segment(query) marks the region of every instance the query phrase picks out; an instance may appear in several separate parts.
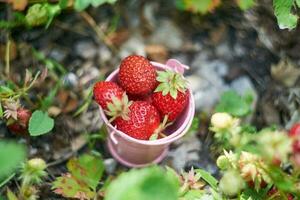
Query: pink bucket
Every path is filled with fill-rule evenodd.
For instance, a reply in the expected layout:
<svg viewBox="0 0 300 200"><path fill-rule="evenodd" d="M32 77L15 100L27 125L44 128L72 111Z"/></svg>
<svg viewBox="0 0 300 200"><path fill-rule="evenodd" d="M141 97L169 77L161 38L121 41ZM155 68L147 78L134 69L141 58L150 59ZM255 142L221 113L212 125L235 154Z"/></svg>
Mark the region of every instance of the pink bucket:
<svg viewBox="0 0 300 200"><path fill-rule="evenodd" d="M140 140L131 137L121 131L117 130L113 125L108 122L108 120L100 106L100 114L105 124L109 134L107 142L109 150L114 158L122 164L129 167L142 167L153 163L157 163L161 161L167 154L169 145L174 141L184 136L189 129L191 125L194 116L195 108L194 100L191 89L189 89L190 96L188 105L186 107L179 118L169 127L163 132L168 136L164 138L152 141ZM169 59L165 65L155 62L151 62L156 68L162 70L169 69L174 70L183 74L185 69L189 68L178 61L174 59ZM117 82L118 69L113 72L110 75L105 81L112 81Z"/></svg>

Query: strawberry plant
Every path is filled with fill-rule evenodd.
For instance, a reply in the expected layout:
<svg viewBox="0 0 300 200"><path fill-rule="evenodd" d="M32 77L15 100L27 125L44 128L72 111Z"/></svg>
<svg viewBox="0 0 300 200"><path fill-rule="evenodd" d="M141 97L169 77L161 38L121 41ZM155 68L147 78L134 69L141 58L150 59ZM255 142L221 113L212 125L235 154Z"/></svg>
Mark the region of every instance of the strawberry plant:
<svg viewBox="0 0 300 200"><path fill-rule="evenodd" d="M273 0L274 15L276 16L279 28L282 29L293 29L297 26L298 18L296 10L300 7L300 3L299 0ZM213 11L219 6L220 6L223 1L219 0L202 0L204 1L196 0L177 0L176 3L177 8L181 10L185 10L190 11L194 13L198 13L205 14ZM246 10L252 7L257 3L259 3L258 1L252 0L235 0L235 2L239 7L240 9L245 10Z"/></svg>

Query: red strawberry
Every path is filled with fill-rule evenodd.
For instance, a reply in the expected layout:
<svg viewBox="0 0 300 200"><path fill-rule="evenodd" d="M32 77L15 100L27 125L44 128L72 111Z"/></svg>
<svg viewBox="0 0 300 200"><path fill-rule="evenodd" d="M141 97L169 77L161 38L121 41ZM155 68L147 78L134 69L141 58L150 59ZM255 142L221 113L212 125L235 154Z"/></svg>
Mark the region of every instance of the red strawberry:
<svg viewBox="0 0 300 200"><path fill-rule="evenodd" d="M93 92L94 98L97 103L105 110L107 110L107 104L112 102L112 97L116 97L117 99L121 99L123 95L124 91L121 87L119 87L116 83L108 81L100 81L102 82L98 82L94 85Z"/></svg>
<svg viewBox="0 0 300 200"><path fill-rule="evenodd" d="M134 55L130 56L129 56L122 60L120 67L119 74L119 82L122 88L126 89L125 90L128 94L139 95L145 95L149 93L155 89L157 83L156 82L156 71L154 67L147 59L142 56Z"/></svg>
<svg viewBox="0 0 300 200"><path fill-rule="evenodd" d="M152 104L152 96L150 95L145 95L141 96L137 95L128 95L129 100L136 101L146 101L151 104Z"/></svg>
<svg viewBox="0 0 300 200"><path fill-rule="evenodd" d="M153 105L158 109L162 116L168 115L168 120L173 122L184 109L188 102L189 95L188 91L186 87L186 82L182 75L174 72L170 70L160 71L159 70L157 79L160 83L152 95Z"/></svg>
<svg viewBox="0 0 300 200"><path fill-rule="evenodd" d="M134 138L142 140L149 140L149 139L153 133L154 134L160 127L160 117L159 113L156 108L149 103L144 101L134 101L129 107L129 111L126 117L117 117L114 121L114 125L116 125L117 129L121 131Z"/></svg>
<svg viewBox="0 0 300 200"><path fill-rule="evenodd" d="M28 125L30 118L32 114L31 111L28 110L23 108L19 108L17 111L17 120L15 120L12 124L8 125L8 129L12 132L17 133L24 134L28 132Z"/></svg>
<svg viewBox="0 0 300 200"><path fill-rule="evenodd" d="M300 136L300 123L297 123L293 125L289 132L289 136L292 137L296 137Z"/></svg>
<svg viewBox="0 0 300 200"><path fill-rule="evenodd" d="M299 168L300 164L300 123L297 123L293 125L289 132L289 136L293 139L293 143L292 145L293 151L292 160L296 166L297 165Z"/></svg>
<svg viewBox="0 0 300 200"><path fill-rule="evenodd" d="M276 187L273 186L268 192L267 194L270 198L271 196L271 199L279 199L283 198L281 194ZM291 194L287 194L287 196L286 194L287 200L293 200L293 196Z"/></svg>

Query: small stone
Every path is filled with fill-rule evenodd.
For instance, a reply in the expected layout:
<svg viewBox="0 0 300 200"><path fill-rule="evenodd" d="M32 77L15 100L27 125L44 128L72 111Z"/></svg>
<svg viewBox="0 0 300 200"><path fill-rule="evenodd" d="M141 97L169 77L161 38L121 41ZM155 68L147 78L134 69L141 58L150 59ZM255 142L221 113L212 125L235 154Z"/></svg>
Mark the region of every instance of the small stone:
<svg viewBox="0 0 300 200"><path fill-rule="evenodd" d="M244 95L250 92L253 95L254 99L254 104L257 101L258 95L256 90L252 82L248 76L242 76L234 80L231 84L231 88L235 90L238 94L243 96Z"/></svg>
<svg viewBox="0 0 300 200"><path fill-rule="evenodd" d="M78 42L75 46L75 51L77 54L78 55L85 59L92 59L96 56L97 52L97 48L96 47L92 42L88 41L82 41Z"/></svg>
<svg viewBox="0 0 300 200"><path fill-rule="evenodd" d="M211 76L207 76L193 75L187 77L187 79L190 84L189 84L193 92L195 103L196 110L200 110L209 113L211 112L218 101L219 101L220 97L224 91L228 90L228 87L224 82L221 77L220 77L215 74L211 74Z"/></svg>
<svg viewBox="0 0 300 200"><path fill-rule="evenodd" d="M182 46L184 42L183 34L182 32L172 21L168 20L160 20L158 27L160 28L155 29L155 31L150 38L150 42L152 43L156 43L161 44L165 46L170 50L179 50Z"/></svg>
<svg viewBox="0 0 300 200"><path fill-rule="evenodd" d="M67 56L67 52L59 48L56 48L52 49L49 55L50 58L52 58L58 62L62 62Z"/></svg>
<svg viewBox="0 0 300 200"><path fill-rule="evenodd" d="M112 56L112 52L105 46L100 46L100 48L98 50L99 59L100 63L105 63L111 60Z"/></svg>
<svg viewBox="0 0 300 200"><path fill-rule="evenodd" d="M223 43L217 46L216 49L216 53L217 57L224 59L227 59L228 60L232 58L233 56L233 52L229 46L228 42L223 42Z"/></svg>
<svg viewBox="0 0 300 200"><path fill-rule="evenodd" d="M78 77L73 73L71 72L67 74L63 77L63 83L65 87L70 88L76 87L78 84Z"/></svg>
<svg viewBox="0 0 300 200"><path fill-rule="evenodd" d="M117 166L117 162L116 160L112 158L107 158L109 159L105 159L104 162L105 168L107 173L109 174L113 174L115 171Z"/></svg>
<svg viewBox="0 0 300 200"><path fill-rule="evenodd" d="M124 58L130 55L135 54L141 55L146 57L145 46L142 36L140 34L136 33L137 34L134 34L121 46L119 54L121 58Z"/></svg>
<svg viewBox="0 0 300 200"><path fill-rule="evenodd" d="M200 151L201 147L201 143L199 139L194 136L192 136L188 138L184 138L184 139L177 142L178 143L180 143L176 149L172 149L169 153L169 155L172 159L172 165L175 169L179 171L182 169L183 169L187 162L188 162L192 160L200 160L198 152Z"/></svg>

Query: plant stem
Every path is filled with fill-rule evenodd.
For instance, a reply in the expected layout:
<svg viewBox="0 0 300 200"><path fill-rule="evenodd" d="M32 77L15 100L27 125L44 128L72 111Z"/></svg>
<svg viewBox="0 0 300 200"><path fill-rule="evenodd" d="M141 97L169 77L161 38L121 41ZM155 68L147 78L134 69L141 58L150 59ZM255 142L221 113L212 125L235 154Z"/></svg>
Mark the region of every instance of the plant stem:
<svg viewBox="0 0 300 200"><path fill-rule="evenodd" d="M3 181L0 183L0 188L2 188L2 186L3 186L13 178L16 174L14 173L8 177Z"/></svg>
<svg viewBox="0 0 300 200"><path fill-rule="evenodd" d="M104 44L108 46L111 50L114 54L115 53L117 52L117 48L109 41L107 39L105 34L97 24L95 21L87 12L84 11L80 13L81 17L86 21L95 32L99 39L104 42Z"/></svg>
<svg viewBox="0 0 300 200"><path fill-rule="evenodd" d="M6 48L5 59L6 65L5 69L5 73L9 78L10 72L10 48L11 42L7 33L7 39Z"/></svg>

